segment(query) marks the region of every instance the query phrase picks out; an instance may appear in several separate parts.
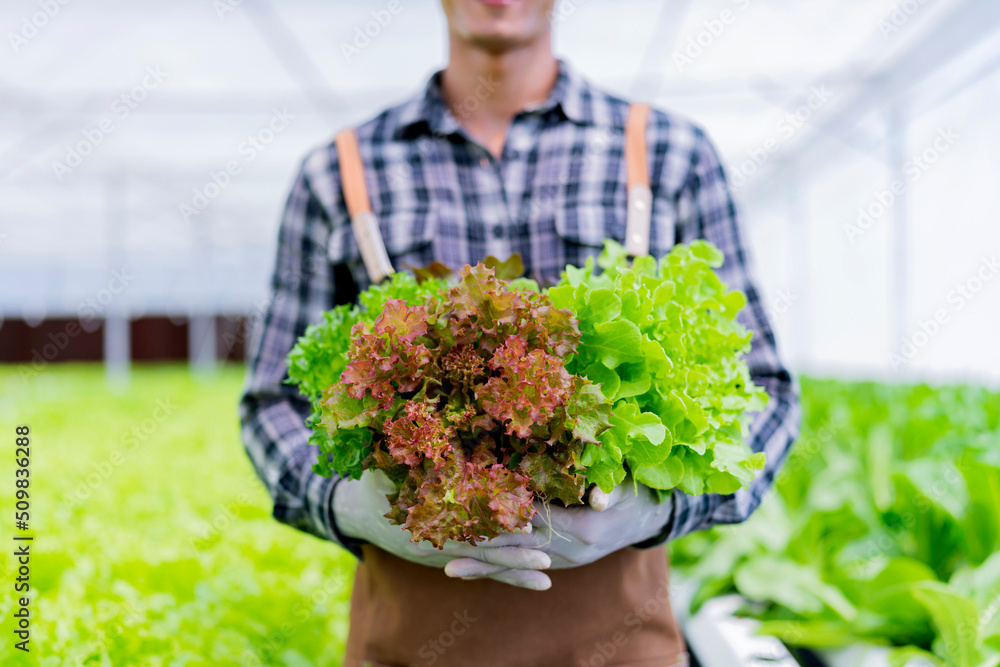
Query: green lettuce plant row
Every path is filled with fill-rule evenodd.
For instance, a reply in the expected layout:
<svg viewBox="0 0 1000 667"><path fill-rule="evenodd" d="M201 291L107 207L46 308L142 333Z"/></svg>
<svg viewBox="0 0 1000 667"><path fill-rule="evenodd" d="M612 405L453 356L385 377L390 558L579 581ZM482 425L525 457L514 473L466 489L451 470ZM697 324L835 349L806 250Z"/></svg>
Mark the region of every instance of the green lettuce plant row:
<svg viewBox="0 0 1000 667"><path fill-rule="evenodd" d="M665 496L677 488L689 494L730 493L748 484L765 461L743 444L748 412L763 408L767 395L751 381L742 355L749 350L751 333L735 320L746 299L723 284L713 270L722 264L722 253L704 241L675 247L662 261L642 256L630 262L621 245L609 241L597 261L566 269L558 284L546 290L522 277L519 258L467 266L454 276L440 265L393 275L388 282L365 291L356 305L338 306L309 328L289 355L289 378L312 403L312 441L320 450L316 473L358 478L365 469L382 470L396 485L388 518L411 531L414 541L427 539L440 548L447 539L470 542L525 528L536 511L534 501L580 504L591 483L608 492L628 475Z"/></svg>

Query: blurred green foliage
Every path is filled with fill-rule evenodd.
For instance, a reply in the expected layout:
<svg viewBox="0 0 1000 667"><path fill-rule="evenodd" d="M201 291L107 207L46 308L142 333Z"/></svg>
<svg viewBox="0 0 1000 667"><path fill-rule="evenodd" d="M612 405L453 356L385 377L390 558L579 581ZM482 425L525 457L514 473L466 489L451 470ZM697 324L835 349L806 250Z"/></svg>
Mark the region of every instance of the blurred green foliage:
<svg viewBox="0 0 1000 667"><path fill-rule="evenodd" d="M762 629L794 645L832 647L863 641L899 647L892 652L896 665L917 654L936 664L960 667L995 667L1000 664L1000 393L970 386L935 387L803 380L803 431L771 494L748 522L690 536L673 544L674 565L702 582L695 605L714 595L736 590L751 602L746 611L764 621Z"/></svg>
<svg viewBox="0 0 1000 667"><path fill-rule="evenodd" d="M0 457L0 520L8 536L12 522L14 424L31 426L32 560L32 656L13 650L11 615L14 595L9 583L0 588L0 665L338 665L344 649L354 558L330 544L281 525L270 517L270 502L240 445L236 408L244 369L229 366L210 378L192 377L184 367L138 367L125 390L108 389L100 365L55 365L26 381L15 367L0 368L0 423L6 428L10 455ZM804 433L778 480L777 490L748 523L690 536L673 547L676 563L705 581L699 598L737 589L754 602L748 610L767 620L769 629L794 643L829 646L862 639L933 652L942 664L982 665L1000 650L1000 440L1000 394L973 387L896 386L804 380ZM12 549L2 549L0 568L12 572Z"/></svg>
<svg viewBox="0 0 1000 667"><path fill-rule="evenodd" d="M129 386L119 393L108 389L100 365L54 365L26 381L14 367L0 368L0 422L6 429L7 455L0 457L0 503L4 536L13 528L14 425L27 424L31 429L31 532L38 535L32 545L32 655L13 649L11 613L15 595L7 577L0 591L1 665L288 665L338 665L343 652L354 558L335 546L279 524L270 517L270 502L240 444L237 406L244 368L228 366L209 379L192 378L185 367L138 367ZM15 567L7 536L0 567L7 574Z"/></svg>

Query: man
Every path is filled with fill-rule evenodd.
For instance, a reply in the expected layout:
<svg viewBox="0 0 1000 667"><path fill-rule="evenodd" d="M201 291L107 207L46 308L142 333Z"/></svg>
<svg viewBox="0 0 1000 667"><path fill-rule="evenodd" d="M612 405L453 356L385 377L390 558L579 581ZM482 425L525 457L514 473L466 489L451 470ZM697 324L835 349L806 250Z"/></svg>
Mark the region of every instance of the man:
<svg viewBox="0 0 1000 667"><path fill-rule="evenodd" d="M753 379L766 388L772 399L750 428L749 445L767 455L767 466L750 488L732 495L690 497L676 490L670 502L658 505L644 486L634 493L629 481L610 495L592 491L589 507L551 508L534 519L532 533L503 536L478 546L451 543L442 551L410 542L408 534L388 523L385 479L367 472L360 481L323 478L311 471L318 451L307 444L307 403L287 384L285 356L307 325L337 303L352 302L368 280L346 211L337 152L332 142L306 157L282 220L271 304L255 342L241 414L245 447L273 498L276 519L346 547L360 558L352 599L351 627L345 664L471 666L686 665L682 639L667 602L667 566L662 543L695 530L745 520L759 504L797 431L798 409L795 384L776 356L774 340L746 266L746 255L734 207L716 153L703 131L686 121L655 110L646 130L652 194L650 253L659 258L675 243L705 237L726 253L721 278L749 296L742 320L755 334L749 360ZM369 195L394 267L439 261L454 268L493 256L521 255L528 274L543 282L555 281L563 267L597 254L605 237L624 240L626 189L623 143L628 103L596 90L552 54L550 21L553 0L443 0L449 35L449 62L417 97L356 128Z"/></svg>

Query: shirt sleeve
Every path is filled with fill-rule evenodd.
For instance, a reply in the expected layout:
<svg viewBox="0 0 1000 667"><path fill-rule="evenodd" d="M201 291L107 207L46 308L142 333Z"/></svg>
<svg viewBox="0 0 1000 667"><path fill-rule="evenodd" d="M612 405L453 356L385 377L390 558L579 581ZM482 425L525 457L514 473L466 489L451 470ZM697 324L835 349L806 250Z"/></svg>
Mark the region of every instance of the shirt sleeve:
<svg viewBox="0 0 1000 667"><path fill-rule="evenodd" d="M292 527L339 544L360 556L360 543L339 533L332 515L332 495L340 478L319 476L311 469L318 456L318 447L308 444L310 430L305 421L310 412L309 402L300 395L296 386L287 384L287 355L308 325L321 319L323 313L338 303L355 300L356 292L349 272L331 265L326 254L333 223L327 209L319 200L306 168L307 160L295 181L287 201L279 229L276 261L269 294L252 315L255 325L249 348L248 372L240 405L241 434L244 446L260 478L273 498L273 517ZM323 172L324 186L340 181L335 169L328 166Z"/></svg>
<svg viewBox="0 0 1000 667"><path fill-rule="evenodd" d="M797 383L778 357L775 339L751 271L750 262L735 204L716 150L706 135L696 128L690 173L679 196L679 201L687 200L691 213L678 221L677 240L682 243L702 238L714 244L724 253L724 262L718 273L723 282L747 295L747 304L738 318L753 333L751 349L746 358L752 380L767 391L769 399L766 409L754 415L748 431L747 443L754 452L765 452L765 467L748 487L731 494L706 494L694 497L675 489L672 496L673 504L671 519L659 535L635 546L642 548L654 547L692 532L720 524L739 523L749 518L771 486L798 433L800 414Z"/></svg>

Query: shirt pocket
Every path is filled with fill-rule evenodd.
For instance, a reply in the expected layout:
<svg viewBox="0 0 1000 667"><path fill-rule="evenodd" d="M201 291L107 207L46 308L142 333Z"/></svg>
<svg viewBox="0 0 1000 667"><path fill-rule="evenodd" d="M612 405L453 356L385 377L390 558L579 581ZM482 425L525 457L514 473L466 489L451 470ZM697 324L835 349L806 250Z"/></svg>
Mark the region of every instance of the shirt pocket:
<svg viewBox="0 0 1000 667"><path fill-rule="evenodd" d="M554 225L556 234L566 245L596 248L602 248L606 238L611 238L621 242L624 237L624 211L618 211L616 207L612 207L599 203L578 202L559 207L554 211Z"/></svg>
<svg viewBox="0 0 1000 667"><path fill-rule="evenodd" d="M435 258L434 240L438 224L438 217L429 207L382 212L377 218L380 231L389 258L395 271L403 270L408 266L421 267L430 264ZM369 283L352 225L349 221L331 231L327 251L328 259L332 265L346 264L350 267L360 289L364 289Z"/></svg>
<svg viewBox="0 0 1000 667"><path fill-rule="evenodd" d="M557 203L548 216L542 216L537 219L537 239L532 252L532 277L544 284L556 283L567 265L583 267L588 258L599 256L606 238L613 238L620 241L622 237L618 230L622 223L620 212L599 202L583 201Z"/></svg>
<svg viewBox="0 0 1000 667"><path fill-rule="evenodd" d="M568 259L574 259L575 254L584 257L594 254L593 249L600 251L606 238L624 245L626 228L626 204L613 207L598 203L581 203L557 209L554 215L555 232L565 245ZM667 253L675 245L675 227L678 217L677 207L673 201L661 201L654 204L650 222L649 249L651 255L658 259Z"/></svg>

